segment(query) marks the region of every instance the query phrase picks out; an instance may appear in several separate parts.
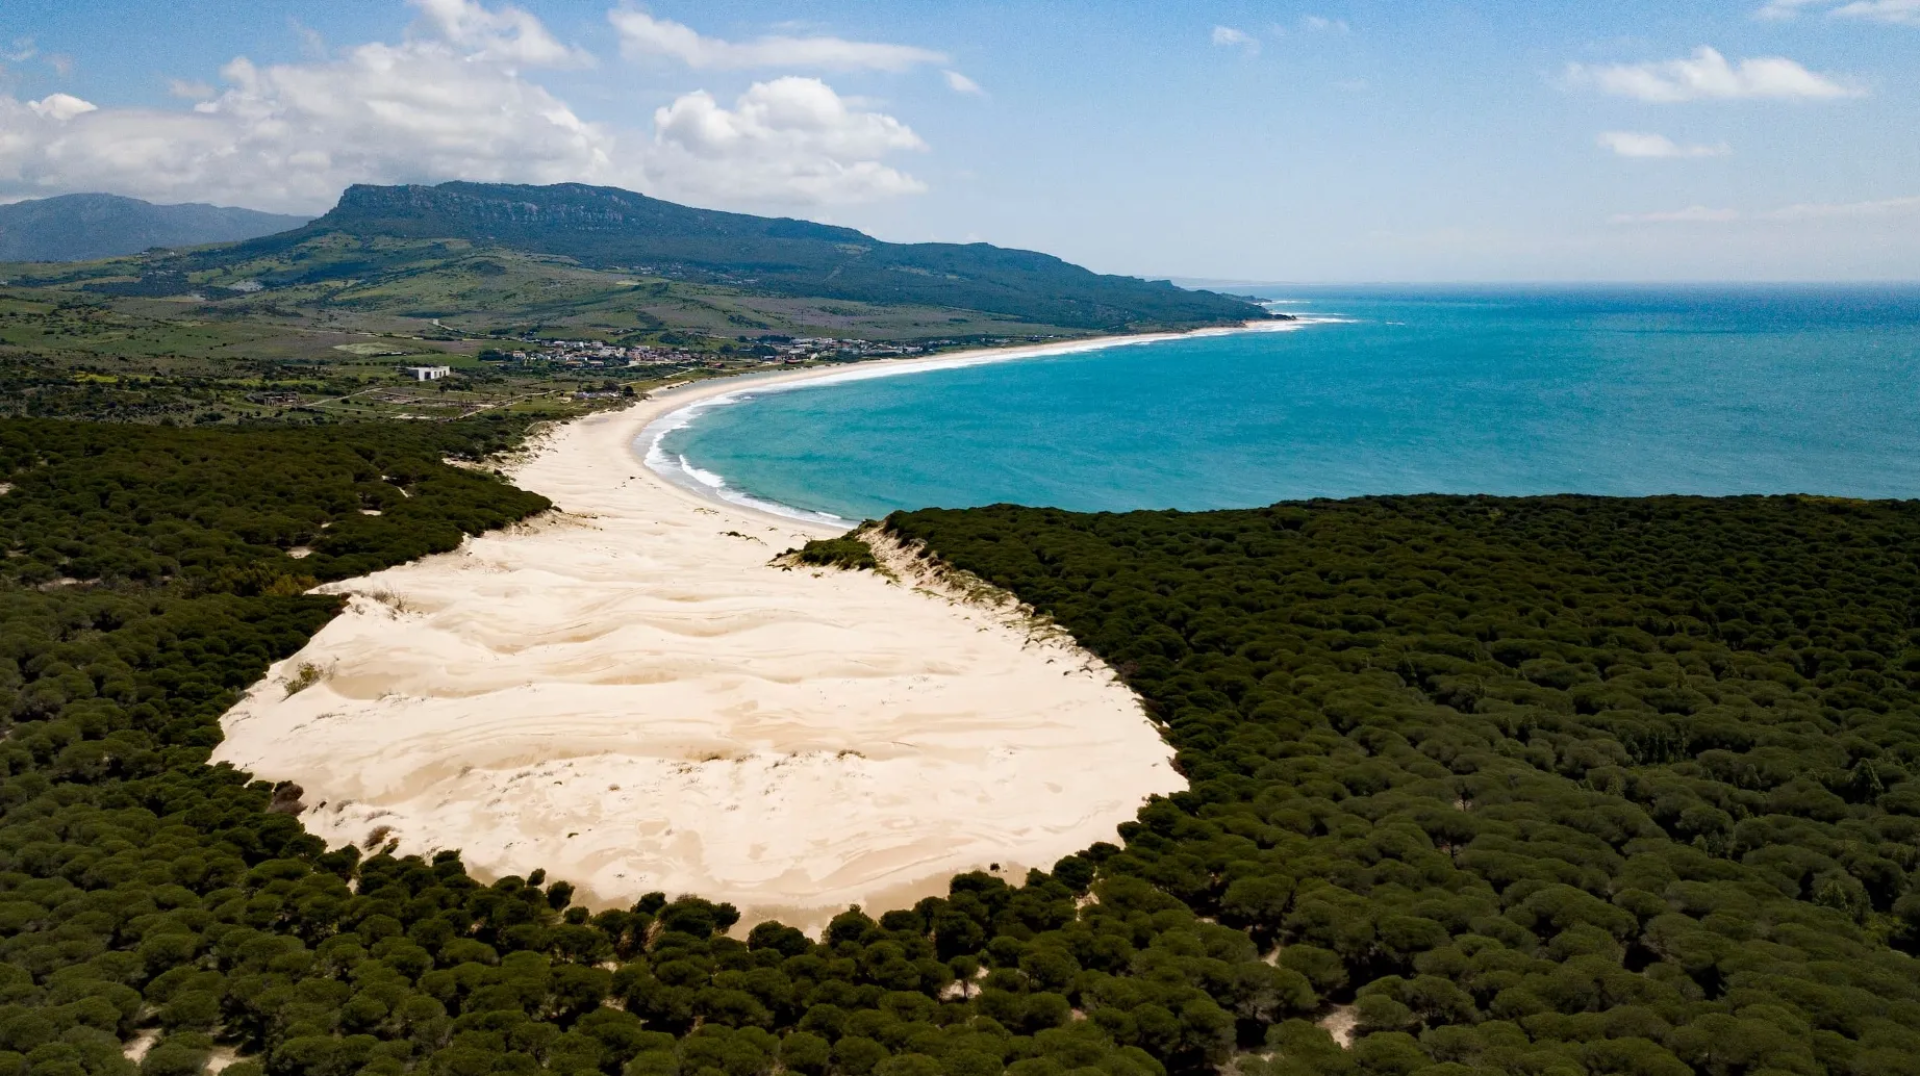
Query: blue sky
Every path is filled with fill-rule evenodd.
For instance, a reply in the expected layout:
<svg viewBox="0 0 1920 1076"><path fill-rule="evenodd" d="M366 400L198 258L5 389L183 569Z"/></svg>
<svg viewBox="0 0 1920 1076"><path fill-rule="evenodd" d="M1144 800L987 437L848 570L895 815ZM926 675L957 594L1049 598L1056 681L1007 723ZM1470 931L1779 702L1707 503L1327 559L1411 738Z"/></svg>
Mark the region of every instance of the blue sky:
<svg viewBox="0 0 1920 1076"><path fill-rule="evenodd" d="M1596 5L1478 2L842 3L333 0L327 4L9 0L0 10L0 199L84 190L318 213L346 183L477 179L609 182L690 203L835 221L897 240L982 240L1049 251L1107 272L1295 281L1920 279L1920 0L1613 1Z"/></svg>

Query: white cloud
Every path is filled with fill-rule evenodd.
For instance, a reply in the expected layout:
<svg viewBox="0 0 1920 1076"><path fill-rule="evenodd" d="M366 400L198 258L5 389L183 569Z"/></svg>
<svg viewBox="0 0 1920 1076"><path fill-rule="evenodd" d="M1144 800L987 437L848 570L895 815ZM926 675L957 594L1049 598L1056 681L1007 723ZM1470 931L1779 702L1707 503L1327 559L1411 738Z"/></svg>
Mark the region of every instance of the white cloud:
<svg viewBox="0 0 1920 1076"><path fill-rule="evenodd" d="M27 108L40 117L62 123L84 114L98 110L95 104L65 93L54 93L40 100L28 102Z"/></svg>
<svg viewBox="0 0 1920 1076"><path fill-rule="evenodd" d="M1597 135L1597 144L1620 156L1632 158L1676 159L1717 157L1731 154L1731 147L1724 143L1709 145L1696 144L1688 145L1677 144L1667 137L1656 133L1613 131Z"/></svg>
<svg viewBox="0 0 1920 1076"><path fill-rule="evenodd" d="M1260 42L1251 35L1242 30L1222 25L1215 25L1211 32L1211 43L1217 47L1240 49L1248 56L1257 55L1260 50Z"/></svg>
<svg viewBox="0 0 1920 1076"><path fill-rule="evenodd" d="M655 112L654 149L647 172L662 189L734 200L830 202L863 201L924 191L923 183L881 162L880 158L897 151L926 149L926 145L910 128L888 115L856 110L819 79L789 76L754 85L728 109L704 91L687 94Z"/></svg>
<svg viewBox="0 0 1920 1076"><path fill-rule="evenodd" d="M1920 26L1920 0L1772 0L1756 11L1756 16L1766 20L1781 21L1794 19L1803 11L1819 9L1832 18L1863 20L1895 25Z"/></svg>
<svg viewBox="0 0 1920 1076"><path fill-rule="evenodd" d="M1320 32L1347 33L1351 30L1349 26L1344 20L1332 19L1315 15L1303 16L1302 23L1305 28L1311 31Z"/></svg>
<svg viewBox="0 0 1920 1076"><path fill-rule="evenodd" d="M871 70L901 72L919 65L941 65L950 61L943 53L912 46L846 40L828 36L768 36L745 42L732 42L700 34L687 26L631 9L614 9L607 16L620 38L622 54L634 60L661 58L676 60L694 69L738 70L773 67L838 71Z"/></svg>
<svg viewBox="0 0 1920 1076"><path fill-rule="evenodd" d="M728 110L704 92L688 93L657 113L655 132L588 122L520 69L533 62L568 63L539 23L500 8L475 21L464 6L445 8L400 44L371 43L338 50L334 59L264 66L239 58L222 68L220 89L183 85L198 101L182 108L102 108L63 93L28 102L0 93L0 196L106 191L165 201L205 201L308 213L328 208L347 184L468 180L530 183L583 182L621 185L704 202L840 203L918 192L922 184L882 161L888 154L925 147L909 128L890 116L849 103L816 79L783 79L755 86Z"/></svg>
<svg viewBox="0 0 1920 1076"><path fill-rule="evenodd" d="M1566 69L1567 82L1574 85L1592 85L1607 93L1655 103L1668 103L1701 100L1778 99L1813 100L1863 96L1865 91L1831 77L1811 72L1797 62L1779 57L1757 57L1730 63L1721 53L1709 47L1698 48L1690 58L1637 64L1591 65L1572 63Z"/></svg>
<svg viewBox="0 0 1920 1076"><path fill-rule="evenodd" d="M0 60L16 63L21 63L31 60L38 54L35 39L29 36L15 39L10 49L6 51L0 51Z"/></svg>
<svg viewBox="0 0 1920 1076"><path fill-rule="evenodd" d="M1741 218L1737 210L1719 209L1696 205L1682 210L1632 214L1619 214L1610 218L1610 223L1618 225L1649 224L1683 224L1694 223L1711 224L1732 222Z"/></svg>
<svg viewBox="0 0 1920 1076"><path fill-rule="evenodd" d="M1699 205L1677 211L1617 215L1611 218L1613 224L1728 223L1745 220L1786 223L1818 221L1839 221L1869 219L1911 215L1920 217L1920 195L1845 203L1801 203L1747 215L1732 209L1712 209Z"/></svg>
<svg viewBox="0 0 1920 1076"><path fill-rule="evenodd" d="M478 63L436 42L397 46L369 44L348 51L338 62L260 67L238 58L221 70L225 90L185 111L102 109L63 117L30 105L38 123L0 97L0 129L23 148L0 156L0 183L47 191L105 190L164 200L175 196L264 208L311 209L329 204L347 183L453 179L547 181L608 178L613 172L611 135L581 120L542 88L488 63Z"/></svg>
<svg viewBox="0 0 1920 1076"><path fill-rule="evenodd" d="M985 96L985 91L977 82L962 73L952 70L944 70L942 74L946 83L951 90L958 93L977 96Z"/></svg>
<svg viewBox="0 0 1920 1076"><path fill-rule="evenodd" d="M1770 211L1765 215L1766 219L1788 221L1880 217L1920 212L1920 195L1850 203L1819 203L1797 204Z"/></svg>
<svg viewBox="0 0 1920 1076"><path fill-rule="evenodd" d="M1832 10L1829 15L1840 18L1853 18L1899 25L1920 26L1920 0L1855 0Z"/></svg>
<svg viewBox="0 0 1920 1076"><path fill-rule="evenodd" d="M534 15L509 5L490 10L476 0L408 0L422 12L422 18L437 37L458 48L467 50L471 58L531 66L570 67L592 66L593 57L581 50L564 46L554 38Z"/></svg>
<svg viewBox="0 0 1920 1076"><path fill-rule="evenodd" d="M1771 21L1781 21L1795 19L1804 8L1817 5L1832 3L1834 0L1771 0L1755 11L1755 18Z"/></svg>
<svg viewBox="0 0 1920 1076"><path fill-rule="evenodd" d="M302 54L311 60L323 60L329 57L330 53L324 36L318 31L306 25L296 18L289 17L288 21L289 27L300 40Z"/></svg>
<svg viewBox="0 0 1920 1076"><path fill-rule="evenodd" d="M215 96L218 91L210 83L194 80L170 79L168 85L170 95L179 98L196 101L204 100Z"/></svg>

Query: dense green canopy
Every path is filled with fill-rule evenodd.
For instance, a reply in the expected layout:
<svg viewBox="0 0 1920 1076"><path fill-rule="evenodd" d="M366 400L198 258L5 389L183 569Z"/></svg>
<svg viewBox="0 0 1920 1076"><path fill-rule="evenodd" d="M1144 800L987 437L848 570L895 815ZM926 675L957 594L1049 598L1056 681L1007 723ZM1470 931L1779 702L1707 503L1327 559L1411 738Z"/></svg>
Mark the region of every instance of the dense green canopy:
<svg viewBox="0 0 1920 1076"><path fill-rule="evenodd" d="M1242 928L1332 1000L1354 999L1359 1038L1349 1054L1305 1024L1276 1026L1252 1073L1445 1072L1887 1074L1920 1071L1920 692L1920 505L1806 498L1660 499L1410 497L1281 505L1262 511L1088 515L1008 507L895 515L893 530L1030 602L1120 669L1163 723L1192 789L1147 807L1100 873L1141 879L1205 916Z"/></svg>
<svg viewBox="0 0 1920 1076"><path fill-rule="evenodd" d="M366 423L338 430L293 427L197 430L44 420L0 420L0 480L10 487L0 502L0 580L38 586L64 579L117 585L183 583L194 589L249 594L275 588L295 593L316 581L349 577L457 546L464 535L497 527L549 507L546 499L507 486L488 473L448 466L442 457L478 457L516 442L525 423L480 420L451 424Z"/></svg>
<svg viewBox="0 0 1920 1076"><path fill-rule="evenodd" d="M1164 1076L1236 1068L1245 1075L1887 1076L1920 1061L1920 717L1920 506L1791 498L1690 500L1396 498L1220 513L1085 516L1012 508L896 515L889 527L1032 602L1117 665L1161 721L1193 789L1147 806L1122 834L1014 885L977 872L911 909L848 911L818 941L697 896L650 895L628 908L587 909L540 870L487 883L467 874L456 852L401 858L385 847L326 849L299 827L300 791L206 764L222 711L339 609L306 586L403 561L544 509L546 501L445 458L478 456L520 435L508 422L207 431L3 421L0 425L0 1076L185 1076L238 1054L230 1076L552 1073L657 1076ZM1351 1049L1316 1024L1355 1023ZM859 563L837 544L819 559Z"/></svg>
<svg viewBox="0 0 1920 1076"><path fill-rule="evenodd" d="M850 910L817 942L775 923L730 938L739 913L696 897L651 896L624 910L573 907L570 885L531 873L482 885L450 851L426 861L377 848L327 850L298 826L299 792L206 764L222 712L276 660L294 652L338 610L335 599L298 593L315 579L360 573L455 544L462 534L538 512L547 502L440 457L487 450L518 431L492 423L221 431L0 421L0 541L8 552L0 606L0 1076L130 1076L124 1042L154 1041L137 1068L151 1076L194 1074L216 1049L241 1055L230 1076L525 1072L763 1076L778 1069L814 1076L1065 1076L1157 1076L1226 1059L1237 1025L1310 1010L1316 1000L1302 975L1264 964L1244 932L1212 924L1133 878L1102 884L1099 904L1077 910L1091 872L1078 860L1058 879L1034 873L1020 889L985 873L954 878L951 896L873 917ZM1073 1010L1088 989L1104 998L1089 1020Z"/></svg>

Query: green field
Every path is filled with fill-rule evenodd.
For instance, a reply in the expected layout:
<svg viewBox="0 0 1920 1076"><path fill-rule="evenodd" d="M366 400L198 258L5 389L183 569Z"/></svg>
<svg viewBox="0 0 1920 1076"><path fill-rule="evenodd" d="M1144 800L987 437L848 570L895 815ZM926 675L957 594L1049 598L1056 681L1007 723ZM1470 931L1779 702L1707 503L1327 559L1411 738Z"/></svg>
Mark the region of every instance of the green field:
<svg viewBox="0 0 1920 1076"><path fill-rule="evenodd" d="M559 415L598 405L573 398L579 393L646 388L687 372L646 369L583 370L482 362L485 353L531 347L527 339L568 339L675 348L723 365L699 377L757 366L752 347L762 337L833 337L937 347L1071 337L1085 332L990 317L975 312L802 298L587 269L561 258L473 248L459 241L362 240L327 235L270 258L240 261L213 271L175 272L181 256L161 255L83 265L0 265L0 413L184 422L295 421L347 416L447 418L501 408ZM398 373L402 364L450 364L458 377L424 387ZM300 281L257 289L257 278L291 274Z"/></svg>

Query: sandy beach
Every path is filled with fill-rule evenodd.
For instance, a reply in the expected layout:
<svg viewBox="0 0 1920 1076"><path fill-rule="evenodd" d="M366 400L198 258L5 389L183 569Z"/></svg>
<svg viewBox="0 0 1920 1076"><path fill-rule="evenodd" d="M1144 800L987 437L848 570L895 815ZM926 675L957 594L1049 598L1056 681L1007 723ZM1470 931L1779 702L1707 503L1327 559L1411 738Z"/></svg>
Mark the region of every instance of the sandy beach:
<svg viewBox="0 0 1920 1076"><path fill-rule="evenodd" d="M589 906L623 906L652 890L734 902L749 920L776 918L811 929L852 903L876 912L942 892L952 873L995 866L1010 880L1114 834L1148 796L1186 787L1135 697L1101 663L1007 607L966 601L936 579L776 567L775 555L837 528L716 501L648 469L633 448L642 429L686 406L745 389L924 366L993 361L1089 347L1080 343L702 382L554 429L508 471L514 483L555 500L556 512L409 565L322 588L351 596L349 610L263 680L223 720L226 737L215 758L304 789L303 825L329 841L418 853L456 847L481 877L545 870L574 883ZM317 682L289 694L304 671Z"/></svg>

